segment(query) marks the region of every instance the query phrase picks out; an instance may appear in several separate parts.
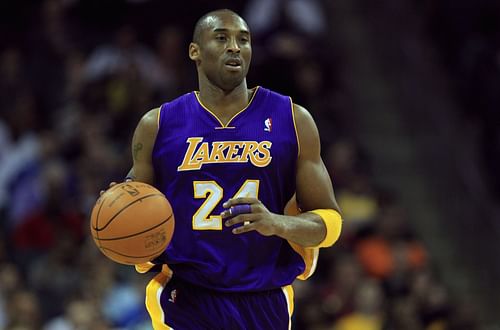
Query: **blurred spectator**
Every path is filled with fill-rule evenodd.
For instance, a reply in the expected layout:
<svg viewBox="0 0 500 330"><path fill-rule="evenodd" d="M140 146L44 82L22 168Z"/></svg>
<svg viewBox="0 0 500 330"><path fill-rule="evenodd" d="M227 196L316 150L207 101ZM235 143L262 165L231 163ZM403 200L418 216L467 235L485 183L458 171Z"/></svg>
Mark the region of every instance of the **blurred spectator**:
<svg viewBox="0 0 500 330"><path fill-rule="evenodd" d="M81 271L78 267L77 261L74 254L78 249L81 239L76 239L67 231L61 228L57 232L58 237L53 239L56 241L47 254L43 255L32 262L28 270L28 283L39 295L52 302L51 304L46 304L42 305L42 309L46 317L52 317L61 313L68 298L75 296L79 291L79 287L74 283L81 283L82 279Z"/></svg>
<svg viewBox="0 0 500 330"><path fill-rule="evenodd" d="M78 41L75 37L77 28L74 21L68 17L68 9L72 3L62 0L45 0L40 3L39 10L34 12L29 22L31 30L26 36L27 48L27 63L29 67L29 77L33 90L39 99L41 108L49 112L61 105L64 99L64 94L60 92L65 89L64 82L64 66L60 64L63 63L70 52L77 46Z"/></svg>
<svg viewBox="0 0 500 330"><path fill-rule="evenodd" d="M139 276L134 275L135 278L130 278L126 280L116 281L113 287L109 288L103 300L103 310L104 316L114 324L120 327L130 328L140 323L148 317L144 303L144 291L146 283L140 280L139 281Z"/></svg>
<svg viewBox="0 0 500 330"><path fill-rule="evenodd" d="M158 102L175 98L179 94L184 93L196 83L192 80L194 76L188 71L185 59L187 46L186 39L186 32L178 26L173 25L166 26L160 30L156 39L156 53L159 62L162 68L162 76L165 81L165 85L158 92L161 98Z"/></svg>
<svg viewBox="0 0 500 330"><path fill-rule="evenodd" d="M362 237L355 243L355 248L356 254L366 272L370 275L380 279L390 281L391 277L406 276L413 271L421 268L427 264L427 253L421 242L416 239L408 227L408 223L405 219L404 211L398 205L391 205L386 207L381 212L373 232L366 231L362 233Z"/></svg>
<svg viewBox="0 0 500 330"><path fill-rule="evenodd" d="M33 292L20 289L19 291L15 291L10 298L7 308L9 317L6 329L19 329L17 328L33 330L39 329L41 325L41 320L42 316L40 312L40 303L38 297Z"/></svg>
<svg viewBox="0 0 500 330"><path fill-rule="evenodd" d="M4 329L10 321L9 303L15 292L20 289L21 281L21 275L18 269L14 264L6 263L2 263L0 266L0 328Z"/></svg>
<svg viewBox="0 0 500 330"><path fill-rule="evenodd" d="M112 43L102 45L96 48L91 54L85 66L85 78L89 81L94 81L114 75L136 70L141 79L145 81L155 88L167 88L169 76L165 74L160 64L152 51L138 42L136 30L132 26L124 25L116 31L115 38Z"/></svg>
<svg viewBox="0 0 500 330"><path fill-rule="evenodd" d="M371 225L376 218L378 213L378 205L373 188L370 184L367 177L363 175L358 175L353 177L352 177L347 186L340 190L337 194L339 203L342 207L343 215L346 220L346 227L347 233L354 231L358 231Z"/></svg>
<svg viewBox="0 0 500 330"><path fill-rule="evenodd" d="M83 221L83 217L74 206L74 202L69 198L71 195L68 190L68 177L60 163L49 163L43 170L41 181L39 183L38 190L43 190L43 204L38 208L34 208L22 218L19 221L12 229L12 240L19 256L22 260L27 257L30 259L44 254L56 246L65 236L69 236L74 242L79 242L83 237L82 225Z"/></svg>
<svg viewBox="0 0 500 330"><path fill-rule="evenodd" d="M383 297L383 292L381 289L379 284L374 280L365 279L359 284L354 295L353 307L354 307L352 312L340 318L335 322L334 329L337 330L378 330L382 329L383 322L384 318L383 307L384 302Z"/></svg>
<svg viewBox="0 0 500 330"><path fill-rule="evenodd" d="M25 60L23 54L19 48L14 46L10 46L1 52L0 57L0 99L1 111L0 109L1 118L5 119L6 114L11 111L13 106L12 101L16 99L12 97L28 89L27 73Z"/></svg>
<svg viewBox="0 0 500 330"><path fill-rule="evenodd" d="M412 296L402 296L392 300L388 309L387 316L385 321L384 328L390 330L397 330L401 329L410 330L420 330L424 328L422 322L419 317L418 309L417 304L415 300Z"/></svg>
<svg viewBox="0 0 500 330"><path fill-rule="evenodd" d="M8 208L6 213L15 218L12 214L13 210L10 204L13 200L10 195L15 183L31 185L33 184L32 180L36 174L38 161L40 157L42 145L37 132L38 120L37 110L33 94L29 92L19 95L14 95L14 100L12 106L5 115L5 119L6 129L3 130L3 147L2 154L5 154L0 163L0 209ZM25 195L31 195L31 202L24 206L28 208L34 204L38 203L37 191L34 189L29 189L24 190ZM10 221L7 224L7 228L13 225ZM15 222L17 219L10 219Z"/></svg>
<svg viewBox="0 0 500 330"><path fill-rule="evenodd" d="M340 192L346 189L356 180L358 176L363 176L363 180L366 182L367 177L365 176L369 175L370 166L369 161L361 149L360 146L350 139L343 137L338 137L335 142L327 146L326 148L324 157L326 166L335 183L336 190Z"/></svg>
<svg viewBox="0 0 500 330"><path fill-rule="evenodd" d="M326 29L326 18L320 1L312 0L251 0L248 3L243 15L251 28L253 33L256 37L260 37L267 32L286 26L292 26L296 31L315 36L324 33Z"/></svg>
<svg viewBox="0 0 500 330"><path fill-rule="evenodd" d="M442 283L438 282L429 270L427 270L414 273L414 278L411 284L411 294L414 299L418 313L420 317L420 321L424 327L431 329L446 329L447 319L449 315L450 307L448 299L448 294Z"/></svg>
<svg viewBox="0 0 500 330"><path fill-rule="evenodd" d="M443 65L449 72L462 113L462 124L464 130L475 130L479 136L476 143L480 159L476 160L484 164L482 168L487 176L485 182L493 193L496 200L500 200L500 178L496 172L500 166L500 134L498 128L500 124L500 114L498 107L500 100L498 90L500 79L500 6L497 1L483 0L476 1L462 0L458 5L455 1L425 2L423 18L427 21L427 30L429 38L433 41L439 52Z"/></svg>
<svg viewBox="0 0 500 330"><path fill-rule="evenodd" d="M358 261L351 255L340 255L330 269L330 273L325 284L321 291L323 298L323 309L328 315L331 322L339 318L352 312L354 307L354 297L356 291L364 277L362 269Z"/></svg>
<svg viewBox="0 0 500 330"><path fill-rule="evenodd" d="M109 325L99 317L99 312L96 305L89 301L81 299L74 299L68 303L64 314L51 320L44 325L43 330L84 330L88 329L103 330L109 329Z"/></svg>

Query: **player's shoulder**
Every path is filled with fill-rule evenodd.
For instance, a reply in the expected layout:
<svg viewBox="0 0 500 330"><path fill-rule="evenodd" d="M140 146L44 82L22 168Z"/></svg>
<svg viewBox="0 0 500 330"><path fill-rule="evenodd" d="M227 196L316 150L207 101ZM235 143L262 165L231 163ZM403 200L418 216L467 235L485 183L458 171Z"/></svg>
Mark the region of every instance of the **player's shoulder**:
<svg viewBox="0 0 500 330"><path fill-rule="evenodd" d="M196 97L195 96L195 92L192 91L184 94L172 100L168 101L164 103L159 107L159 111L166 111L174 109L177 110L180 108L185 108L185 106L191 104L195 101Z"/></svg>
<svg viewBox="0 0 500 330"><path fill-rule="evenodd" d="M268 89L264 87L258 86L259 99L259 103L263 105L268 109L273 109L273 112L277 112L291 117L292 112L291 112L293 101L291 96L286 95L274 90Z"/></svg>
<svg viewBox="0 0 500 330"><path fill-rule="evenodd" d="M260 89L262 93L266 93L269 96L276 98L278 98L290 103L293 109L294 115L298 116L304 120L312 120L312 116L308 110L303 106L293 102L293 98L291 96L283 94L279 92L259 86L259 90Z"/></svg>
<svg viewBox="0 0 500 330"><path fill-rule="evenodd" d="M260 86L255 87L258 89L259 93L264 94L269 97L284 99L286 99L290 100L291 98L290 96L283 94L277 91Z"/></svg>
<svg viewBox="0 0 500 330"><path fill-rule="evenodd" d="M138 124L137 129L145 132L152 132L150 133L156 132L156 131L158 127L158 120L160 111L160 107L149 110L145 113L140 120Z"/></svg>
<svg viewBox="0 0 500 330"><path fill-rule="evenodd" d="M196 108L197 101L196 100L195 92L190 92L182 95L174 99L164 103L158 108L157 119L158 127L162 127L165 125L172 126L170 125L175 125L189 117L192 112L192 110Z"/></svg>
<svg viewBox="0 0 500 330"><path fill-rule="evenodd" d="M293 110L297 120L304 120L308 121L312 120L313 122L313 118L310 112L303 106L296 103L292 103Z"/></svg>
<svg viewBox="0 0 500 330"><path fill-rule="evenodd" d="M160 123L161 117L165 115L165 113L172 113L171 109L179 110L184 107L180 106L184 104L192 97L193 91L180 96L170 101L166 102L162 104L158 107L152 109L146 112L142 117L139 124L140 125L148 129L157 129Z"/></svg>
<svg viewBox="0 0 500 330"><path fill-rule="evenodd" d="M293 103L293 110L297 132L300 144L303 146L308 146L310 152L314 149L319 146L319 132L317 126L313 117L309 111L304 107L298 104ZM304 151L304 148L300 149ZM300 153L304 155L304 152Z"/></svg>
<svg viewBox="0 0 500 330"><path fill-rule="evenodd" d="M312 130L316 131L317 129L315 121L312 115L304 106L294 103L293 103L292 107L296 123L299 130Z"/></svg>

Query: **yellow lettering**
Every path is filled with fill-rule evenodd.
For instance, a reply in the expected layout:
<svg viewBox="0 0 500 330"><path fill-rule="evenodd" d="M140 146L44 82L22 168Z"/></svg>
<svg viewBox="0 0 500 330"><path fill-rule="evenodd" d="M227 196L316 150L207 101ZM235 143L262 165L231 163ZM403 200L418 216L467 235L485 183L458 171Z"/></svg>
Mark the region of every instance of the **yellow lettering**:
<svg viewBox="0 0 500 330"><path fill-rule="evenodd" d="M209 156L210 156L208 144L209 143L205 142L201 144L196 153L192 159L196 162L202 165L205 163L207 163L209 160Z"/></svg>
<svg viewBox="0 0 500 330"><path fill-rule="evenodd" d="M237 148L244 146L245 142L227 142L229 146L226 159L227 159L227 162L240 162L242 157L238 156L238 154L241 149Z"/></svg>
<svg viewBox="0 0 500 330"><path fill-rule="evenodd" d="M225 157L223 152L228 146L224 143L226 142L213 142L212 145L212 150L209 161L211 163L215 163L225 161Z"/></svg>
<svg viewBox="0 0 500 330"><path fill-rule="evenodd" d="M186 141L189 145L186 151L182 164L178 167L178 171L194 170L199 169L200 169L202 165L199 161L197 162L193 161L193 155L199 143L203 142L203 138L197 137L191 137L193 138L188 138Z"/></svg>
<svg viewBox="0 0 500 330"><path fill-rule="evenodd" d="M263 141L259 143L257 151L251 154L251 159L250 159L252 163L253 164L258 167L263 167L267 166L270 162L272 158L270 153L270 149L272 145L272 142L268 141Z"/></svg>
<svg viewBox="0 0 500 330"><path fill-rule="evenodd" d="M191 137L186 140L188 146L181 165L176 169L180 171L199 170L204 164L217 163L247 163L249 160L254 166L261 167L265 167L270 163L272 158L270 150L273 142L267 141L263 141L259 143L255 141L220 141L212 142L210 146L207 142L203 142L203 138L199 137Z"/></svg>
<svg viewBox="0 0 500 330"><path fill-rule="evenodd" d="M256 149L257 149L259 144L255 141L247 141L245 144L245 146L241 156L241 161L246 162L249 160L251 160L251 156Z"/></svg>

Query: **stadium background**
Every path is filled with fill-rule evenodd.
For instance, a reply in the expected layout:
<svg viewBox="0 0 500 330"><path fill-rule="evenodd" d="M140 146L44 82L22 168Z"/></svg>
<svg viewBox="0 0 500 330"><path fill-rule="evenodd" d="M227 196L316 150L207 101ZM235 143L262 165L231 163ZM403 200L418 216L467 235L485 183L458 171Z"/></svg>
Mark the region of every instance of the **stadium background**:
<svg viewBox="0 0 500 330"><path fill-rule="evenodd" d="M129 146L132 131L141 114L165 101L196 88L196 72L186 53L195 20L209 10L226 7L240 12L252 28L254 55L248 86L259 84L289 95L312 112L321 132L323 157L333 179L337 196L346 218L343 236L334 248L322 252L316 273L310 281L296 284L295 329L464 329L500 329L500 262L498 258L500 178L500 2L492 0L401 0L397 1L325 0L171 1L149 0L55 0L31 1L1 2L0 8L0 329L150 329L143 305L145 283L149 278L102 258L88 237L88 214L100 190L112 180L121 180L131 165Z"/></svg>

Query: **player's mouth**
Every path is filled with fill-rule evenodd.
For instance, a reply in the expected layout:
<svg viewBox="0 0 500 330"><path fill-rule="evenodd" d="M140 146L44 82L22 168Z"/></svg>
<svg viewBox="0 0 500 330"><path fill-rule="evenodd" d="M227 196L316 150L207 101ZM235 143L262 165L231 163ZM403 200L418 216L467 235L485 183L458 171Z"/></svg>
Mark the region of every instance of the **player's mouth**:
<svg viewBox="0 0 500 330"><path fill-rule="evenodd" d="M237 71L241 70L242 61L238 58L233 58L228 60L224 63L226 68L232 71Z"/></svg>

